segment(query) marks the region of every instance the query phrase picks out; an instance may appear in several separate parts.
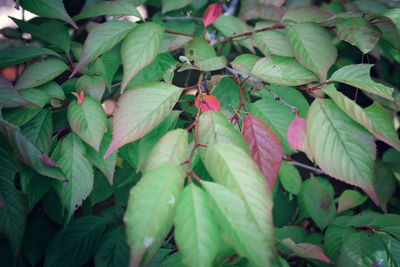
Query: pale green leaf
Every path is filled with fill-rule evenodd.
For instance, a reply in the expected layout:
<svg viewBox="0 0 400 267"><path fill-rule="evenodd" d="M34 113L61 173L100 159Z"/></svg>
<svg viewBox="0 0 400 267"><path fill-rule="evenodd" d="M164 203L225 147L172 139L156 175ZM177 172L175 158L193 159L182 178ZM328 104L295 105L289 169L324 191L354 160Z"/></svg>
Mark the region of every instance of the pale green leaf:
<svg viewBox="0 0 400 267"><path fill-rule="evenodd" d="M16 258L21 248L21 244L24 233L25 225L28 213L27 203L22 193L18 190L15 187L13 179L16 174L11 170L4 170L0 167L2 169L0 172L0 198L1 202L0 209L0 233L4 234L8 239L10 243L13 257Z"/></svg>
<svg viewBox="0 0 400 267"><path fill-rule="evenodd" d="M157 24L152 22L147 22L136 27L127 35L122 44L121 50L121 54L123 66L123 78L121 86L121 92L123 92L130 80L142 69L151 63L156 57L159 51L161 44L164 29Z"/></svg>
<svg viewBox="0 0 400 267"><path fill-rule="evenodd" d="M175 230L174 228L175 239L182 255L182 261L185 266L194 266L211 267L217 254L220 239L219 236L218 226L208 206L206 194L198 187L193 184L189 184L183 191L177 203L174 219Z"/></svg>
<svg viewBox="0 0 400 267"><path fill-rule="evenodd" d="M219 144L209 145L201 155L201 159L209 173L217 183L221 184L238 194L244 201L249 217L256 225L262 235L269 244L273 244L272 207L272 199L270 191L264 178L257 166L250 156L241 149L239 147L223 143L217 143Z"/></svg>
<svg viewBox="0 0 400 267"><path fill-rule="evenodd" d="M33 63L25 68L18 80L15 86L19 91L19 89L32 88L42 85L52 80L56 77L63 73L64 71L68 69L68 66L62 61L59 59L53 58L47 60Z"/></svg>
<svg viewBox="0 0 400 267"><path fill-rule="evenodd" d="M293 57L294 55L288 39L286 35L282 31L278 30L271 30L255 33L254 38L256 42L258 47L264 55L276 55L289 57Z"/></svg>
<svg viewBox="0 0 400 267"><path fill-rule="evenodd" d="M296 22L319 22L324 21L329 19L333 14L326 10L313 6L302 6L293 8L288 9L282 19L283 22L291 21Z"/></svg>
<svg viewBox="0 0 400 267"><path fill-rule="evenodd" d="M331 221L335 218L336 214L336 210L334 200L334 190L331 184L323 178L317 177L315 178L310 178L303 182L301 190L298 197L298 201L302 203L300 208L304 207L306 209L306 213L310 215L313 220L318 226L322 230L328 226Z"/></svg>
<svg viewBox="0 0 400 267"><path fill-rule="evenodd" d="M60 19L67 22L77 29L78 27L67 13L62 0L21 0L17 2L21 5L21 7L31 12L40 16L57 19Z"/></svg>
<svg viewBox="0 0 400 267"><path fill-rule="evenodd" d="M198 38L194 38L186 47L185 52L185 56L190 60L194 60L194 66L204 71L211 71L220 69L225 67L226 63L225 56L217 57L216 53L213 47L207 42Z"/></svg>
<svg viewBox="0 0 400 267"><path fill-rule="evenodd" d="M272 248L270 243L266 241L263 235L254 223L249 217L245 204L241 198L235 193L225 187L215 183L207 182L202 182L202 186L206 189L209 197L212 201L212 205L213 213L220 228L221 233L223 237L236 251L240 255L247 258L253 266L262 266L269 265L272 258L274 248Z"/></svg>
<svg viewBox="0 0 400 267"><path fill-rule="evenodd" d="M371 105L365 109L358 106L356 102L348 98L343 94L335 89L334 85L329 85L324 87L323 91L330 96L335 103L350 117L364 127L378 139L392 146L400 151L400 142L396 132L389 114L382 106L375 102Z"/></svg>
<svg viewBox="0 0 400 267"><path fill-rule="evenodd" d="M245 22L238 18L233 16L227 15L222 15L218 17L218 19L214 21L212 25L226 37L229 37L235 34L239 34L245 32L251 31L251 27L245 23ZM240 41L238 43L245 47L250 51L254 53L254 50L251 39L248 39Z"/></svg>
<svg viewBox="0 0 400 267"><path fill-rule="evenodd" d="M394 89L379 83L374 82L370 77L370 70L373 65L369 64L354 64L352 65L348 65L341 68L336 71L332 75L329 80L331 81L335 81L347 84L357 88L359 88L373 94L380 96L389 100L393 100L393 95Z"/></svg>
<svg viewBox="0 0 400 267"><path fill-rule="evenodd" d="M3 107L8 108L12 108L20 106L36 106L37 109L37 104L35 104L30 102L23 97L10 82L0 75L0 105Z"/></svg>
<svg viewBox="0 0 400 267"><path fill-rule="evenodd" d="M46 267L57 267L80 266L87 262L96 249L101 239L101 237L106 227L107 221L105 218L92 216L85 216L78 219L74 220L63 229L62 229L56 234L47 247L44 265Z"/></svg>
<svg viewBox="0 0 400 267"><path fill-rule="evenodd" d="M361 17L356 17L354 18L349 18L342 22L337 24L336 29L337 37L339 40L343 40L357 47L365 54L369 53L375 46L382 34L378 27L373 24L365 18Z"/></svg>
<svg viewBox="0 0 400 267"><path fill-rule="evenodd" d="M18 159L22 162L31 167L35 170L40 174L61 180L65 179L65 175L60 168L55 166L54 162L48 161L47 163L48 156L42 152L34 145L22 134L18 128L6 121L0 118L0 131L4 136L7 139L8 143L13 150Z"/></svg>
<svg viewBox="0 0 400 267"><path fill-rule="evenodd" d="M19 47L11 48L4 50L3 49L0 53L0 67L2 67L14 65L25 62L37 57L44 55L58 56L58 54L53 51L53 50L45 48L40 48L32 46L21 46Z"/></svg>
<svg viewBox="0 0 400 267"><path fill-rule="evenodd" d="M157 143L151 150L143 167L142 173L146 173L159 167L164 164L172 164L179 165L184 162L187 158L188 144L188 131L181 129L177 129L172 131L167 132Z"/></svg>
<svg viewBox="0 0 400 267"><path fill-rule="evenodd" d="M73 132L77 135L84 141L93 147L98 151L101 142L106 128L106 116L104 112L103 108L99 101L86 95L82 104L78 104L76 100L69 103L67 116L69 124Z"/></svg>
<svg viewBox="0 0 400 267"><path fill-rule="evenodd" d="M147 265L151 259L157 252L163 241L172 227L172 222L175 205L183 187L184 180L186 175L182 168L175 165L167 164L145 174L137 184L131 189L128 202L128 206L124 216L128 242L130 246L131 255L130 266L138 266Z"/></svg>
<svg viewBox="0 0 400 267"><path fill-rule="evenodd" d="M351 209L360 205L364 203L367 199L367 197L359 192L354 190L352 190L346 189L348 190L343 191L339 198L337 199L338 205L337 213L339 214L340 213L346 210Z"/></svg>
<svg viewBox="0 0 400 267"><path fill-rule="evenodd" d="M53 122L51 112L47 109L43 109L31 120L21 128L22 133L41 151L45 153L49 153L51 148L53 132Z"/></svg>
<svg viewBox="0 0 400 267"><path fill-rule="evenodd" d="M314 101L309 110L307 118L307 135L314 160L325 173L342 181L362 188L375 203L378 203L373 185L374 169L374 163L376 155L376 148L373 137L359 125L352 120L334 104L333 100L325 99L319 99Z"/></svg>
<svg viewBox="0 0 400 267"><path fill-rule="evenodd" d="M103 237L94 256L95 266L98 267L127 267L129 263L129 248L126 242L126 236L121 227L117 227L107 232Z"/></svg>
<svg viewBox="0 0 400 267"><path fill-rule="evenodd" d="M11 18L23 32L29 33L33 36L40 39L45 41L51 44L53 44L62 49L67 53L69 53L70 47L70 36L67 28L62 21L54 20L46 20L40 24L36 24L29 22L27 22L13 18Z"/></svg>
<svg viewBox="0 0 400 267"><path fill-rule="evenodd" d="M169 11L170 11L182 8L192 3L193 0L162 0L162 12L163 14Z"/></svg>
<svg viewBox="0 0 400 267"><path fill-rule="evenodd" d="M31 103L35 104L37 106L32 106L28 105L9 109L5 109L3 112L3 117L8 121L18 126L21 126L25 124L37 115L49 100L49 96L44 92L40 90L36 89L24 89L17 91L23 98Z"/></svg>
<svg viewBox="0 0 400 267"><path fill-rule="evenodd" d="M75 21L87 18L101 16L101 15L118 16L134 16L138 18L142 18L141 15L134 5L134 3L130 3L125 1L111 1L113 2L105 1L101 1L96 3L97 2L85 6L79 14L73 18Z"/></svg>
<svg viewBox="0 0 400 267"><path fill-rule="evenodd" d="M81 53L79 62L71 76L78 72L78 70L90 62L96 59L97 57L111 49L121 41L137 24L127 21L110 21L99 25L92 30L89 34L85 41L82 53Z"/></svg>
<svg viewBox="0 0 400 267"><path fill-rule="evenodd" d="M252 54L242 54L238 56L231 62L232 67L237 71L246 75L250 76L252 71L253 67L260 58L260 57L257 56Z"/></svg>
<svg viewBox="0 0 400 267"><path fill-rule="evenodd" d="M269 99L261 99L250 105L249 112L260 117L262 119L272 128L279 138L283 149L284 154L290 154L295 152L288 142L288 130L289 126L296 116L291 111L291 110L284 106L280 103L276 101L272 98Z"/></svg>
<svg viewBox="0 0 400 267"><path fill-rule="evenodd" d="M203 145L209 145L222 143L236 146L242 149L246 154L251 155L251 153L246 141L242 135L234 127L222 113L218 111L208 111L201 114L198 124L198 129L199 143Z"/></svg>
<svg viewBox="0 0 400 267"><path fill-rule="evenodd" d="M153 83L134 88L124 93L120 98L117 104L118 108L115 112L113 122L113 140L104 156L106 157L120 147L128 143L135 141L148 133L158 125L168 114L172 109L179 98L179 97L183 89L166 83Z"/></svg>
<svg viewBox="0 0 400 267"><path fill-rule="evenodd" d="M303 258L307 258L320 260L324 262L331 263L331 262L325 255L322 249L318 246L313 244L307 243L299 243L297 244L293 242L289 237L279 242L287 247L298 256Z"/></svg>
<svg viewBox="0 0 400 267"><path fill-rule="evenodd" d="M298 23L300 24L286 25L286 30L290 44L298 61L304 66L318 75L320 81L325 81L327 76L327 72L334 63L337 56L337 52L335 47L332 43L332 39L328 31L318 24L312 23Z"/></svg>
<svg viewBox="0 0 400 267"><path fill-rule="evenodd" d="M283 161L280 169L278 174L279 180L285 190L293 194L298 195L301 189L302 185L302 180L300 175L297 169L291 164L285 161Z"/></svg>
<svg viewBox="0 0 400 267"><path fill-rule="evenodd" d="M55 161L65 173L67 178L64 182L58 181L53 183L53 185L59 195L60 199L67 211L67 217L70 219L75 211L89 195L93 188L93 168L86 156L86 153L84 145L78 137L71 132L58 143L51 157L51 159Z"/></svg>
<svg viewBox="0 0 400 267"><path fill-rule="evenodd" d="M284 57L280 56L268 56L257 61L252 70L252 74L257 78L265 82L280 85L296 86L301 85L318 80L317 76L312 72L304 67L300 64L293 58Z"/></svg>
<svg viewBox="0 0 400 267"><path fill-rule="evenodd" d="M82 91L83 90L85 94L85 96L90 96L99 101L101 101L102 98L106 88L106 82L103 76L82 75L77 81L76 84L76 88L78 92Z"/></svg>

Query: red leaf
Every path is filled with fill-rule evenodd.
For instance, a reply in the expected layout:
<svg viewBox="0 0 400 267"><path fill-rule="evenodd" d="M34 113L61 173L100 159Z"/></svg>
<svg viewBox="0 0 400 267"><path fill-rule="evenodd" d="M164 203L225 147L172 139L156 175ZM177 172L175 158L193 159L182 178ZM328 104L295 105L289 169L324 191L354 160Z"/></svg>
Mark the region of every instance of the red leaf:
<svg viewBox="0 0 400 267"><path fill-rule="evenodd" d="M214 22L222 13L222 4L223 3L220 2L216 3L209 5L205 12L203 16L203 23L205 27L206 27Z"/></svg>
<svg viewBox="0 0 400 267"><path fill-rule="evenodd" d="M309 148L306 132L306 120L305 120L301 118L296 115L295 119L293 120L288 129L288 141L292 148L299 150L303 152L312 160L313 158Z"/></svg>
<svg viewBox="0 0 400 267"><path fill-rule="evenodd" d="M282 163L283 152L279 138L277 136L270 126L260 118L252 114L248 114L242 121L242 134L247 142L251 151L253 160L258 166L265 178L270 190L272 190Z"/></svg>
<svg viewBox="0 0 400 267"><path fill-rule="evenodd" d="M202 96L203 99L201 108L201 112L204 112L212 110L219 110L220 108L220 104L217 98L211 94L203 93ZM195 104L198 109L200 105L200 95L198 95L195 100Z"/></svg>
<svg viewBox="0 0 400 267"><path fill-rule="evenodd" d="M38 157L42 160L42 162L45 164L52 167L58 167L58 165L51 160L48 156L47 154L44 154Z"/></svg>
<svg viewBox="0 0 400 267"><path fill-rule="evenodd" d="M80 93L79 96L77 92L74 92L70 93L73 94L76 98L77 96L77 102L78 104L82 104L84 100L84 92L82 89Z"/></svg>

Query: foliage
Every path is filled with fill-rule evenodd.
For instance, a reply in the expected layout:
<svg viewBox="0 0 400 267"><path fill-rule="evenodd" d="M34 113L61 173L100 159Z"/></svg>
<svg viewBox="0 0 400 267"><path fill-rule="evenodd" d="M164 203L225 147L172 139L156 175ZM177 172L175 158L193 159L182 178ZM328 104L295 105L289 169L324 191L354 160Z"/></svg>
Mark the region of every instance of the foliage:
<svg viewBox="0 0 400 267"><path fill-rule="evenodd" d="M400 167L400 142L398 137L400 102L399 86L400 56L400 5L394 1L340 0L325 1L279 0L212 0L100 0L74 1L76 10L72 10L68 0L18 0L15 4L39 16L28 21L11 18L19 28L1 28L0 67L0 260L3 266L331 266L400 266ZM139 13L138 5L147 8L148 14Z"/></svg>

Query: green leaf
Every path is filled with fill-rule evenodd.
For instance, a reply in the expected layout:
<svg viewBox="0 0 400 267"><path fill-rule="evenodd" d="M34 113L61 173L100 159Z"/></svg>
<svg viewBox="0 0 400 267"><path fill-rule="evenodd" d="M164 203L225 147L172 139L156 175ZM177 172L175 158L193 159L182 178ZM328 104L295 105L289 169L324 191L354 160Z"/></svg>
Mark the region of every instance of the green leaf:
<svg viewBox="0 0 400 267"><path fill-rule="evenodd" d="M136 8L134 4L126 1L115 1L111 2L105 1L101 1L90 4L85 6L79 14L73 18L75 21L87 18L101 16L101 15L118 16L134 16L139 18L143 18L139 12Z"/></svg>
<svg viewBox="0 0 400 267"><path fill-rule="evenodd" d="M168 132L157 142L148 155L147 160L144 164L142 172L145 173L156 169L164 164L174 164L179 166L182 163L187 159L188 143L188 132L183 129L176 129Z"/></svg>
<svg viewBox="0 0 400 267"><path fill-rule="evenodd" d="M285 190L295 195L298 195L301 189L302 185L302 180L298 170L291 164L285 161L284 160L278 174L279 180Z"/></svg>
<svg viewBox="0 0 400 267"><path fill-rule="evenodd" d="M331 263L331 262L325 255L322 249L318 246L313 244L307 243L299 243L297 244L293 242L290 238L287 238L279 242L287 247L298 256L303 258L307 258L320 260L327 263Z"/></svg>
<svg viewBox="0 0 400 267"><path fill-rule="evenodd" d="M388 256L384 244L376 236L373 232L359 231L350 235L342 245L335 262L337 266L373 266L374 264L378 264L384 266L389 266L388 260Z"/></svg>
<svg viewBox="0 0 400 267"><path fill-rule="evenodd" d="M117 160L117 151L114 152L109 156L105 159L103 157L110 143L111 143L112 137L110 133L105 133L102 140L100 144L99 150L97 152L91 145L86 145L87 157L91 163L99 169L107 178L111 186L113 183L114 173Z"/></svg>
<svg viewBox="0 0 400 267"><path fill-rule="evenodd" d="M232 117L235 114L231 106L238 107L240 103L240 98L239 87L237 83L230 77L225 77L220 80L216 86L212 91L212 95L216 97L220 103L220 109L223 114L228 117ZM208 89L211 90L211 88Z"/></svg>
<svg viewBox="0 0 400 267"><path fill-rule="evenodd" d="M90 205L93 207L98 203L103 201L109 198L113 193L113 189L106 177L100 172L99 171L95 171L94 176L94 182L93 189L89 195Z"/></svg>
<svg viewBox="0 0 400 267"><path fill-rule="evenodd" d="M108 51L104 53L101 57L96 60L95 66L95 70L103 76L106 82L106 87L111 90L111 84L112 86L113 79L120 65L121 61L120 49L120 45L117 45Z"/></svg>
<svg viewBox="0 0 400 267"><path fill-rule="evenodd" d="M36 116L21 128L22 133L41 151L45 153L49 153L52 142L53 128L53 123L51 113L49 109L44 109L39 112L37 116Z"/></svg>
<svg viewBox="0 0 400 267"><path fill-rule="evenodd" d="M204 71L212 71L224 68L226 65L226 58L223 56L217 57L214 48L207 42L199 38L194 38L191 42L187 44L185 51L185 56L189 59L195 61L194 66Z"/></svg>
<svg viewBox="0 0 400 267"><path fill-rule="evenodd" d="M3 117L8 121L16 125L21 126L25 124L36 116L41 110L44 106L49 100L49 96L44 92L37 89L24 89L18 91L25 99L31 103L35 104L37 106L25 106L9 109L5 109L3 112Z"/></svg>
<svg viewBox="0 0 400 267"><path fill-rule="evenodd" d="M67 13L62 0L20 0L19 4L22 8L40 16L57 19L60 19L67 22L72 25L76 30L78 27Z"/></svg>
<svg viewBox="0 0 400 267"><path fill-rule="evenodd" d="M397 184L394 176L391 170L387 165L387 164L377 159L376 163L374 183L374 186L379 203L379 205L384 212L387 213L387 204L391 199L395 193Z"/></svg>
<svg viewBox="0 0 400 267"><path fill-rule="evenodd" d="M375 46L382 34L379 28L365 18L361 17L356 17L352 18L349 18L342 22L337 24L336 27L337 38L340 40L343 40L357 47L365 54L369 53Z"/></svg>
<svg viewBox="0 0 400 267"><path fill-rule="evenodd" d="M51 187L51 180L46 177L40 175L35 172L29 168L23 168L23 170L19 173L22 192L26 195L29 211L31 211L37 203Z"/></svg>
<svg viewBox="0 0 400 267"><path fill-rule="evenodd" d="M238 194L243 200L250 218L255 223L263 237L271 244L273 243L272 234L273 229L272 222L272 197L264 178L256 165L248 154L238 147L223 143L220 143L212 145L208 145L203 154L199 154L207 170L217 183L223 185Z"/></svg>
<svg viewBox="0 0 400 267"><path fill-rule="evenodd" d="M212 202L213 213L220 228L221 234L236 251L241 256L248 258L251 264L255 266L263 266L269 263L272 259L273 249L270 243L266 241L263 234L260 234L260 231L253 221L248 215L248 211L242 199L237 194L223 186L210 182L202 182L202 186L206 189L209 198ZM259 211L262 213L265 211Z"/></svg>
<svg viewBox="0 0 400 267"><path fill-rule="evenodd" d="M6 108L12 108L20 106L36 106L36 104L32 103L25 99L23 97L10 82L0 75L0 105Z"/></svg>
<svg viewBox="0 0 400 267"><path fill-rule="evenodd" d="M335 46L332 43L332 39L329 33L320 25L313 23L298 23L300 24L286 25L286 30L290 44L298 61L304 66L318 75L320 81L326 81L327 73L330 68L336 61L337 53Z"/></svg>
<svg viewBox="0 0 400 267"><path fill-rule="evenodd" d="M94 256L95 264L96 267L124 267L128 266L129 262L129 247L126 242L125 234L121 228L118 227L111 230L104 235Z"/></svg>
<svg viewBox="0 0 400 267"><path fill-rule="evenodd" d="M318 80L317 76L297 62L295 58L291 58L279 56L268 56L257 61L252 70L252 74L257 78L265 82L280 85L296 86L301 85L312 82Z"/></svg>
<svg viewBox="0 0 400 267"><path fill-rule="evenodd" d="M106 82L103 76L82 75L77 81L76 84L76 88L78 92L82 91L83 90L85 94L85 96L90 96L99 101L101 101L102 98L106 88Z"/></svg>
<svg viewBox="0 0 400 267"><path fill-rule="evenodd" d="M276 55L289 57L293 57L294 55L288 39L284 32L277 30L270 30L266 31L255 33L254 37L253 37L256 42L258 47L262 52L265 56L272 55Z"/></svg>
<svg viewBox="0 0 400 267"><path fill-rule="evenodd" d="M67 210L68 218L71 218L74 212L89 195L93 188L93 170L92 166L86 157L86 153L84 145L80 139L71 132L58 143L51 157L60 167L66 175L67 179L65 182L58 181L52 184L59 195L61 201Z"/></svg>
<svg viewBox="0 0 400 267"><path fill-rule="evenodd" d="M335 261L337 255L343 243L345 243L347 238L351 235L351 234L359 232L357 230L353 228L340 226L336 224L332 223L327 229L325 232L324 239L324 245L327 256L332 260Z"/></svg>
<svg viewBox="0 0 400 267"><path fill-rule="evenodd" d="M151 63L156 57L159 51L161 45L163 33L163 28L157 24L152 22L147 22L136 27L127 35L122 44L121 50L121 54L123 66L123 78L121 86L121 92L123 92L130 80L142 69Z"/></svg>
<svg viewBox="0 0 400 267"><path fill-rule="evenodd" d="M175 239L182 255L182 263L187 266L212 266L218 250L219 240L219 235L218 226L208 206L207 200L207 196L200 188L193 184L189 184L183 191L177 203L174 219L175 230L174 228Z"/></svg>
<svg viewBox="0 0 400 267"><path fill-rule="evenodd" d="M4 234L8 239L11 245L12 253L15 260L18 255L22 244L21 244L24 232L26 219L27 219L28 211L27 204L21 192L15 188L13 179L16 174L10 170L1 170L0 175L0 233Z"/></svg>
<svg viewBox="0 0 400 267"><path fill-rule="evenodd" d="M64 92L61 86L59 85L54 81L51 81L39 87L38 88L38 89L47 93L50 98L50 104L54 107L60 107L61 105L60 100L66 99L65 98ZM59 99L54 99L57 98Z"/></svg>
<svg viewBox="0 0 400 267"><path fill-rule="evenodd" d="M376 232L377 237L382 241L385 246L386 250L387 253L390 258L389 261L391 263L395 266L400 266L400 260L398 256L399 254L400 256L400 244L399 240L394 238L389 234L387 234L383 232Z"/></svg>
<svg viewBox="0 0 400 267"><path fill-rule="evenodd" d="M192 3L194 1L192 0L162 0L162 12L163 14L170 11L182 8Z"/></svg>
<svg viewBox="0 0 400 267"><path fill-rule="evenodd" d="M35 170L40 174L61 180L65 179L65 175L60 168L57 167L54 163L49 160L48 156L42 152L34 145L22 134L18 128L6 121L0 118L0 132L4 135L15 154L20 161L31 167Z"/></svg>
<svg viewBox="0 0 400 267"><path fill-rule="evenodd" d="M120 147L126 144L137 140L147 134L159 124L168 114L170 112L177 101L183 89L166 83L152 83L150 84L144 85L125 92L120 98L117 104L118 108L115 112L113 122L113 140L104 156L106 157Z"/></svg>
<svg viewBox="0 0 400 267"><path fill-rule="evenodd" d="M101 142L106 128L106 116L102 106L99 101L86 95L82 104L78 104L76 100L69 103L68 110L68 118L69 124L73 132L79 136L80 138L93 147L98 151Z"/></svg>
<svg viewBox="0 0 400 267"><path fill-rule="evenodd" d="M231 62L232 67L237 71L249 76L252 74L251 72L253 68L253 67L260 58L260 57L257 56L252 54L242 54L238 56Z"/></svg>
<svg viewBox="0 0 400 267"><path fill-rule="evenodd" d="M63 229L59 231L51 241L47 248L44 266L47 267L76 266L80 266L87 262L94 252L100 241L106 226L107 221L105 218L92 216L85 216L72 221Z"/></svg>
<svg viewBox="0 0 400 267"><path fill-rule="evenodd" d="M296 22L319 22L328 20L333 14L326 10L313 6L302 6L293 8L287 10L285 14L282 19L283 22L291 21Z"/></svg>
<svg viewBox="0 0 400 267"><path fill-rule="evenodd" d="M235 34L239 34L245 32L251 31L251 27L245 23L245 22L238 18L233 16L227 15L222 15L218 17L218 19L214 21L212 25L226 37L229 37ZM254 50L251 39L248 39L240 41L238 43L245 47L250 51L254 53Z"/></svg>
<svg viewBox="0 0 400 267"><path fill-rule="evenodd" d="M81 53L79 62L71 75L71 77L75 75L79 70L81 68L101 55L111 49L121 41L137 24L127 21L117 21L113 20L99 25L91 31L85 41L82 53Z"/></svg>
<svg viewBox="0 0 400 267"><path fill-rule="evenodd" d="M64 50L67 53L69 53L70 47L70 36L68 32L68 28L61 22L57 20L47 20L40 24L35 24L31 22L27 22L13 18L11 18L17 25L21 30L25 32L30 34L35 37L57 46Z"/></svg>
<svg viewBox="0 0 400 267"><path fill-rule="evenodd" d="M354 64L352 65L348 65L341 68L336 71L332 75L329 80L331 81L335 81L347 84L357 88L359 88L373 94L380 96L389 100L393 100L393 95L394 89L379 83L374 82L370 77L369 71L373 65L371 64Z"/></svg>
<svg viewBox="0 0 400 267"><path fill-rule="evenodd" d="M364 127L378 139L392 146L400 151L400 142L396 132L389 114L383 107L376 102L364 109L357 105L356 102L346 97L346 96L335 89L334 85L329 85L324 87L323 91L330 96L335 103L350 117Z"/></svg>
<svg viewBox="0 0 400 267"><path fill-rule="evenodd" d="M130 266L138 266L147 265L158 250L170 230L172 226L172 220L175 204L183 187L184 179L186 175L182 168L175 165L167 164L169 165L163 165L154 170L147 173L141 179L131 190L128 202L128 206L124 216L124 220L129 244L131 249L131 257Z"/></svg>
<svg viewBox="0 0 400 267"><path fill-rule="evenodd" d="M34 47L35 46L21 46L19 47L11 48L4 50L3 49L0 53L0 67L2 67L14 65L25 62L37 57L44 55L59 56L59 55L52 50L51 49Z"/></svg>
<svg viewBox="0 0 400 267"><path fill-rule="evenodd" d="M222 113L218 111L209 111L201 114L198 125L198 129L199 143L203 145L207 145L218 144L222 143L236 146L242 149L246 154L251 155L251 153L246 141L242 135L234 127ZM202 152L203 148L199 151Z"/></svg>
<svg viewBox="0 0 400 267"><path fill-rule="evenodd" d="M307 135L314 160L325 173L342 181L362 188L373 201L378 205L378 201L373 187L374 165L376 153L376 149L373 137L360 126L352 120L334 104L333 100L323 99L318 99L313 102L309 110L307 120Z"/></svg>
<svg viewBox="0 0 400 267"><path fill-rule="evenodd" d="M44 84L52 80L56 77L63 73L68 67L64 62L59 59L54 58L43 61L33 63L25 68L18 80L15 86L18 90L28 88L33 88Z"/></svg>
<svg viewBox="0 0 400 267"><path fill-rule="evenodd" d="M302 206L305 207L306 211L311 217L321 230L327 227L330 223L336 216L336 210L334 200L334 190L332 186L328 181L323 178L316 177L308 179L303 183L301 191L300 190L298 201L303 203Z"/></svg>
<svg viewBox="0 0 400 267"><path fill-rule="evenodd" d="M291 112L288 108L284 106L280 103L271 98L272 99L262 99L257 101L249 106L249 112L253 114L258 116L270 125L279 138L283 149L284 154L290 154L295 152L288 142L288 130L289 126L295 117L295 114Z"/></svg>
<svg viewBox="0 0 400 267"><path fill-rule="evenodd" d="M338 205L337 214L338 214L346 210L351 209L360 205L364 203L367 199L367 197L359 192L358 191L346 189L347 190L343 191L339 198L337 199Z"/></svg>

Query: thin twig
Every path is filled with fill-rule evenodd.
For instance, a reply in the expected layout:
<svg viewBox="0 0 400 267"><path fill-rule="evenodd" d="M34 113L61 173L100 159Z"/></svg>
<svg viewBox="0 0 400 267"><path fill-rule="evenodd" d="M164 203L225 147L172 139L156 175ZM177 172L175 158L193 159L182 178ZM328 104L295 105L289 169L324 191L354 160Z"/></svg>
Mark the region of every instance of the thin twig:
<svg viewBox="0 0 400 267"><path fill-rule="evenodd" d="M325 174L325 172L320 169L310 166L307 165L296 161L290 160L292 161L286 161L289 163L295 166L301 167L302 168L307 169L316 173L317 174Z"/></svg>
<svg viewBox="0 0 400 267"><path fill-rule="evenodd" d="M200 38L200 37L190 34L183 33L179 32L172 31L170 30L164 29L165 34L166 33L178 35L189 37L194 38Z"/></svg>
<svg viewBox="0 0 400 267"><path fill-rule="evenodd" d="M285 28L285 25L280 23L277 23L277 24L267 27L262 28L255 30L250 31L232 35L232 36L218 40L214 43L223 43L232 41L235 39L242 37L251 36L255 33L271 30L277 29L281 29Z"/></svg>
<svg viewBox="0 0 400 267"><path fill-rule="evenodd" d="M234 70L232 68L226 67L225 67L228 71L237 76L239 76L252 82L262 85L271 96L277 101L281 103L292 111L293 113L298 114L299 114L299 110L295 107L289 104L285 101L280 98L279 96L274 93L268 88L265 86L263 82L257 79L244 74Z"/></svg>

